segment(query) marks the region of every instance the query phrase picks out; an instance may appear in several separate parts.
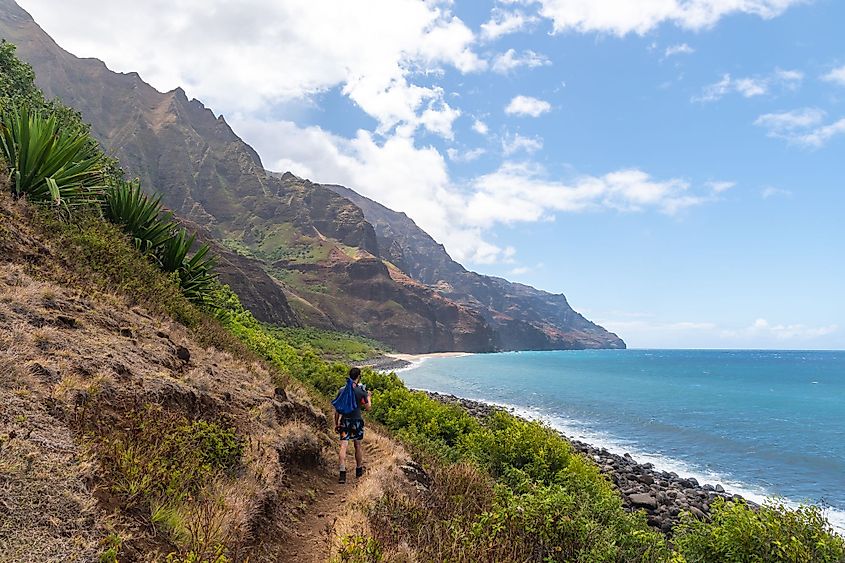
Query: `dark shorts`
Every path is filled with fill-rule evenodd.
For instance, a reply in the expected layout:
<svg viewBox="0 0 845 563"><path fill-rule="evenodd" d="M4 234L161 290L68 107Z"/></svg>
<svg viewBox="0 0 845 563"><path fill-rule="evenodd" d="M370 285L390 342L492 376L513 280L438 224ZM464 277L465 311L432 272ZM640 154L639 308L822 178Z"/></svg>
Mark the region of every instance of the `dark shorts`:
<svg viewBox="0 0 845 563"><path fill-rule="evenodd" d="M351 419L341 418L340 425L339 436L340 440L362 440L364 436L364 421L361 419Z"/></svg>

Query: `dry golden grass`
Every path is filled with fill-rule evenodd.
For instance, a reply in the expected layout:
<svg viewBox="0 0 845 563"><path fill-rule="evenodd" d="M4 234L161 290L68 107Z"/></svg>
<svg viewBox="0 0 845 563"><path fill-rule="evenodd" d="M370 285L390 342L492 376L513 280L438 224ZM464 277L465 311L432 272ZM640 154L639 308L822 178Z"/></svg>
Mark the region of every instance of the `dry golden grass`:
<svg viewBox="0 0 845 563"><path fill-rule="evenodd" d="M344 536L359 535L373 536L368 512L373 503L389 490L407 490L409 485L406 478L399 468L403 464L408 462L410 457L399 443L374 430L368 430L365 440L366 452L367 478L358 484L337 513L337 519L334 524L331 552L332 556L336 556ZM385 554L386 561L417 561L413 552L407 545L400 545Z"/></svg>
<svg viewBox="0 0 845 563"><path fill-rule="evenodd" d="M208 552L222 542L236 558L246 557L252 547L261 542L265 518L284 518L286 491L297 485L289 479L285 464L319 464L327 439L321 424L325 416L313 408L303 387L292 385L278 395L269 370L260 363L197 343L186 327L104 294L89 295L32 277L19 265L0 262L0 445L0 470L4 484L0 489L0 549L4 561L88 561L102 549L98 542L112 531L123 539L122 553L130 559L155 561L169 550ZM136 520L144 515L126 514L94 500L110 496L96 457L87 462L85 443L107 438L111 429L120 427L127 413L150 402L192 419L219 420L234 428L244 441L243 465L234 478L222 475L211 480L201 495L169 508L175 528L167 539L155 538ZM84 430L91 434L80 442Z"/></svg>

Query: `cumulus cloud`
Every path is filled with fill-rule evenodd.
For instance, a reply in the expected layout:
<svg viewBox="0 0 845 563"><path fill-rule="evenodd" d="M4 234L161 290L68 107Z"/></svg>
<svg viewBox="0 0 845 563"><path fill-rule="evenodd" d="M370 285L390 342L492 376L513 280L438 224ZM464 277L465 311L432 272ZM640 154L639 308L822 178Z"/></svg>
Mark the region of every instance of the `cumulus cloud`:
<svg viewBox="0 0 845 563"><path fill-rule="evenodd" d="M476 118L471 128L476 132L482 135L487 135L489 131L488 125L484 122Z"/></svg>
<svg viewBox="0 0 845 563"><path fill-rule="evenodd" d="M516 50L512 48L494 58L491 69L500 74L506 74L520 67L534 68L551 64L551 61L546 57L531 50L526 50L521 54L517 54Z"/></svg>
<svg viewBox="0 0 845 563"><path fill-rule="evenodd" d="M551 106L549 102L536 98L522 95L518 95L513 98L505 108L505 113L509 115L537 117L551 110Z"/></svg>
<svg viewBox="0 0 845 563"><path fill-rule="evenodd" d="M737 13L752 14L767 19L778 16L791 6L800 3L805 0L652 0L648 1L614 0L538 0L540 4L539 14L552 21L555 32L575 31L608 33L619 36L634 33L642 35L665 23L671 23L686 29L699 30L712 26L725 16Z"/></svg>
<svg viewBox="0 0 845 563"><path fill-rule="evenodd" d="M826 112L818 108L803 108L785 112L764 114L757 118L754 124L767 130L767 136L783 139L790 143L817 149L822 147L835 137L845 134L845 118L826 124L822 124L827 116Z"/></svg>
<svg viewBox="0 0 845 563"><path fill-rule="evenodd" d="M829 72L822 76L822 80L835 83L840 85L845 86L845 65L838 67L833 69Z"/></svg>
<svg viewBox="0 0 845 563"><path fill-rule="evenodd" d="M232 120L233 125L251 140L271 170L286 171L321 182L343 184L395 210L407 212L425 230L445 246L456 260L477 264L512 261L514 248L491 243L488 239L489 230L498 225L551 219L558 213L593 211L645 212L650 210L669 215L712 200L711 189L693 190L688 182L679 179L659 180L640 170L626 169L599 176L581 176L568 183L551 178L541 166L530 162L506 162L493 171L458 184L450 178L446 161L433 146L417 147L412 139L395 134L382 141L366 131L359 131L353 139L336 135L317 127L300 127L289 121L269 121L240 117ZM449 155L461 158L460 151Z"/></svg>
<svg viewBox="0 0 845 563"><path fill-rule="evenodd" d="M785 90L794 91L802 84L804 76L802 72L795 70L787 70L777 69L770 74L751 77L734 78L729 74L724 74L720 80L705 87L701 95L693 97L693 101L700 102L711 102L716 101L731 93L737 93L747 98L768 94L774 90Z"/></svg>
<svg viewBox="0 0 845 563"><path fill-rule="evenodd" d="M470 224L488 228L498 223L530 222L551 219L554 213L611 210L626 212L639 212L651 209L671 216L686 208L709 202L709 196L693 193L688 182L679 179L657 180L639 169L626 169L599 176L581 176L570 182L563 182L549 178L545 170L536 163L507 161L494 172L480 176L473 181L465 218Z"/></svg>
<svg viewBox="0 0 845 563"><path fill-rule="evenodd" d="M485 154L486 150L481 147L467 150L460 150L453 148L447 148L447 154L450 160L456 162L464 163L473 161Z"/></svg>
<svg viewBox="0 0 845 563"><path fill-rule="evenodd" d="M496 7L492 10L490 19L480 26L482 39L490 41L495 40L503 36L525 30L529 28L539 20L538 16L528 15L519 10L509 11Z"/></svg>
<svg viewBox="0 0 845 563"><path fill-rule="evenodd" d="M664 58L668 58L676 55L691 54L695 52L695 49L691 47L686 43L681 44L673 45L666 48L664 54Z"/></svg>
<svg viewBox="0 0 845 563"><path fill-rule="evenodd" d="M79 0L72 5L45 0L21 0L23 4L62 45L78 55L102 57L111 68L121 71L137 71L158 89L169 90L179 86L208 105L227 114L253 112L304 99L337 87L365 112L377 120L381 134L403 125L406 133L419 126L449 138L456 111L444 102L442 89L415 83L415 72L450 66L464 73L484 70L488 64L473 51L474 33L442 3L413 0L291 0L283 2L264 0L185 2L116 0L105 3L92 0Z"/></svg>
<svg viewBox="0 0 845 563"><path fill-rule="evenodd" d="M522 151L526 153L533 153L543 148L543 140L538 137L528 137L517 134L505 136L502 140L502 149L505 156L509 156Z"/></svg>

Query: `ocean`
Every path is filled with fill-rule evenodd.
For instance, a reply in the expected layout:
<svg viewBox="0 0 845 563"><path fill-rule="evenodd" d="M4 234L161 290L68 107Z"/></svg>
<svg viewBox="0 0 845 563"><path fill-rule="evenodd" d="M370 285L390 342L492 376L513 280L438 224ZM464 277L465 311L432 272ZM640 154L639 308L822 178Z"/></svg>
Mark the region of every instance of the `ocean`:
<svg viewBox="0 0 845 563"><path fill-rule="evenodd" d="M409 387L446 393L512 408L516 414L544 421L571 437L620 453L628 452L641 463L652 462L657 468L696 478L702 483L720 483L728 490L758 502L776 495L793 505L806 501L826 506L830 522L841 531L845 531L845 351L597 350L584 351L522 352L425 359L398 373Z"/></svg>

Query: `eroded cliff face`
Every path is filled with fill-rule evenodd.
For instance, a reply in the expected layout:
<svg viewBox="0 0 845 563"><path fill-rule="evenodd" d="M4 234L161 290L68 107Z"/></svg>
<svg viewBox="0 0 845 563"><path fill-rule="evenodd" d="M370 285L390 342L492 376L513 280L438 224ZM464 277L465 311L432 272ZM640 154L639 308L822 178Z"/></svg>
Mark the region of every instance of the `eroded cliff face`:
<svg viewBox="0 0 845 563"><path fill-rule="evenodd" d="M564 295L551 294L526 285L510 282L504 279L481 275L467 270L449 256L445 249L414 223L407 215L393 211L343 186L327 185L332 190L353 202L362 209L367 220L374 225L382 257L419 282L437 288L441 295L479 313L494 328L496 348L502 350L542 350L598 348L624 348L625 344L618 336L591 322L572 309Z"/></svg>
<svg viewBox="0 0 845 563"><path fill-rule="evenodd" d="M146 190L163 193L163 201L184 222L201 231L201 238L212 243L220 258L220 275L241 297L243 302L260 320L289 325L306 324L350 331L384 341L401 351L418 352L449 350L493 351L494 341L486 321L477 312L455 304L426 286L394 280L377 258L380 254L375 231L357 206L326 187L289 175L267 174L257 153L234 133L226 121L196 100L189 100L182 89L160 94L135 73L123 74L112 72L98 59L80 59L61 49L25 12L9 0L0 0L0 36L18 45L18 55L35 67L38 85L48 94L79 110L106 151L118 158L131 177L138 177ZM373 260L382 265L379 271L366 276Z"/></svg>

